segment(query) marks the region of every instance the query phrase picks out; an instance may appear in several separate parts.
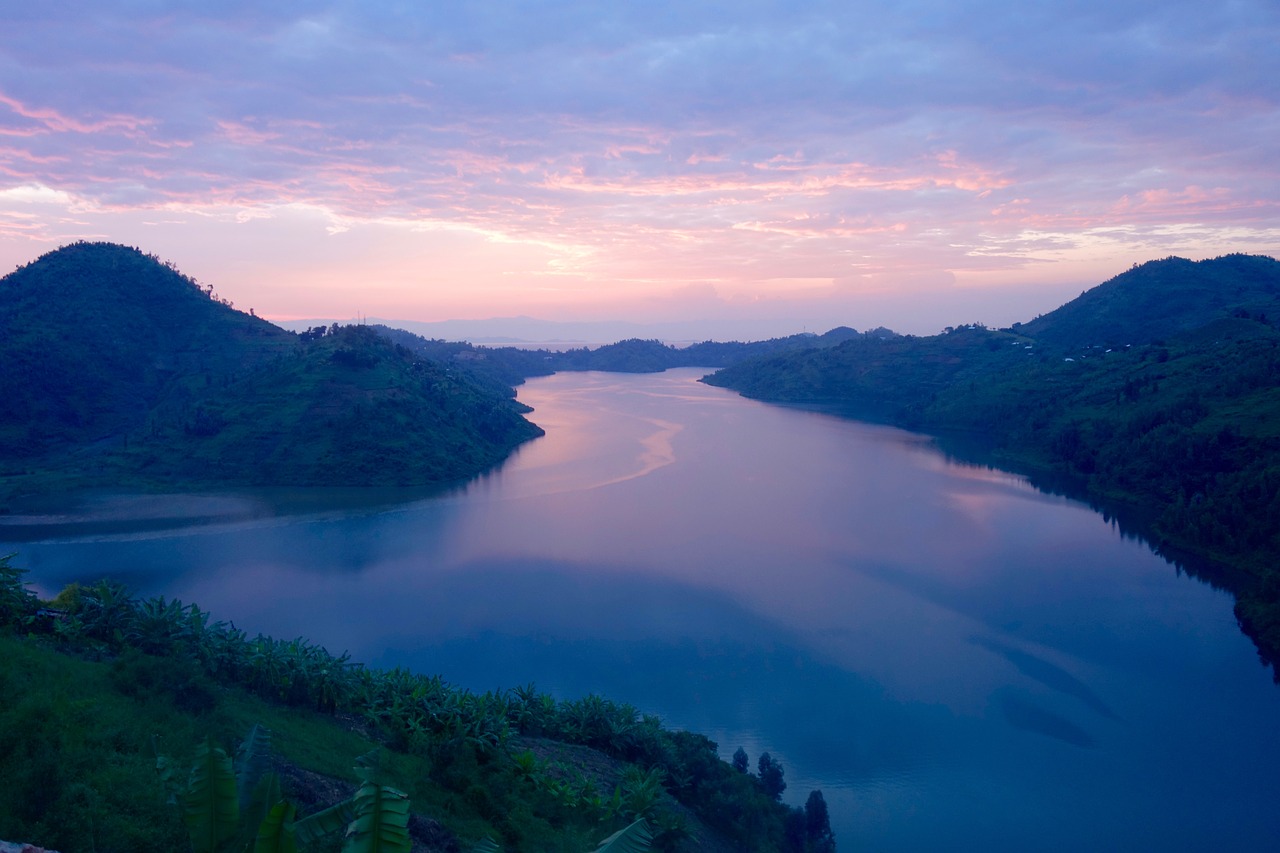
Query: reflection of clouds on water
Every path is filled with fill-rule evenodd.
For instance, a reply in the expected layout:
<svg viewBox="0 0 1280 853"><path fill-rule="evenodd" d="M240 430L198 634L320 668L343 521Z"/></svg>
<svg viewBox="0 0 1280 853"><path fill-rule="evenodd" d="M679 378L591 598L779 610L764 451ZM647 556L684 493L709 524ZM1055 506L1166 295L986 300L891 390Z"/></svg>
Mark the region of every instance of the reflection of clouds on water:
<svg viewBox="0 0 1280 853"><path fill-rule="evenodd" d="M1091 748L1097 745L1095 738L1082 728L1061 715L1042 707L1036 702L1010 689L999 691L992 697L993 702L1000 710L1007 722L1014 728L1041 735L1082 748Z"/></svg>
<svg viewBox="0 0 1280 853"><path fill-rule="evenodd" d="M552 496L597 489L644 477L677 461L672 439L685 428L681 423L605 407L581 407L570 416L561 416L553 423L545 426L549 434L520 449L502 469L474 481L469 490L474 494L484 493L492 499L505 500Z"/></svg>
<svg viewBox="0 0 1280 853"><path fill-rule="evenodd" d="M1041 657L993 639L973 636L970 642L995 653L1006 659L1026 676L1052 689L1073 697L1103 717L1114 720L1118 719L1115 713L1089 686L1061 667Z"/></svg>
<svg viewBox="0 0 1280 853"><path fill-rule="evenodd" d="M655 431L641 438L640 443L642 450L637 459L640 466L637 470L617 477L593 484L584 485L580 488L584 490L594 489L623 482L645 476L676 461L676 456L672 443L673 437L683 429L683 425L655 419L644 419L649 423L657 427Z"/></svg>

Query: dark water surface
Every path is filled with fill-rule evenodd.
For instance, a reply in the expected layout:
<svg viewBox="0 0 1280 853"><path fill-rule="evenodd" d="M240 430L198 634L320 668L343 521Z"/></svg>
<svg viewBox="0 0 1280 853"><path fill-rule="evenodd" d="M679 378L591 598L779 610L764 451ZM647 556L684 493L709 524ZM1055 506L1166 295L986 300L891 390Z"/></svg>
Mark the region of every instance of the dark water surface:
<svg viewBox="0 0 1280 853"><path fill-rule="evenodd" d="M193 600L247 631L310 639L376 666L406 665L482 691L528 683L567 698L595 691L713 737L726 758L740 745L755 759L767 750L786 767L787 800L799 805L814 786L823 789L842 850L1189 850L1273 848L1280 836L1280 695L1232 619L1230 597L1188 578L1082 505L1038 493L1018 477L948 462L917 435L754 402L696 383L700 370L678 370L659 375L565 374L530 381L519 393L548 435L523 447L503 469L453 493L390 506L383 495L279 517L266 508L282 496L228 495L147 503L166 529L139 531L138 505L100 500L91 526L70 527L64 519L8 519L0 536L43 593L73 580L117 576L142 593ZM201 523L173 528L183 515Z"/></svg>

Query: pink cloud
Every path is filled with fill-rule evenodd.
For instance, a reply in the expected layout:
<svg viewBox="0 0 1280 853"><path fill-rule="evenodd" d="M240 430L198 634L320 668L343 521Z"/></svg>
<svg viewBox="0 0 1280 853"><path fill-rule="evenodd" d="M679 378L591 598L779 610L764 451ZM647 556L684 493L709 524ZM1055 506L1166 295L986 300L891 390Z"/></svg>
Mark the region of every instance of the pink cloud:
<svg viewBox="0 0 1280 853"><path fill-rule="evenodd" d="M113 115L96 122L85 122L65 116L51 108L38 108L30 107L18 100L0 92L0 103L8 107L13 113L37 122L49 132L58 133L96 134L111 130L137 131L155 124L152 120L123 115Z"/></svg>
<svg viewBox="0 0 1280 853"><path fill-rule="evenodd" d="M278 132L257 130L239 122L224 120L219 120L216 124L222 136L234 144L250 147L255 147L273 143L280 139L282 135Z"/></svg>
<svg viewBox="0 0 1280 853"><path fill-rule="evenodd" d="M1237 198L1231 190L1225 187L1207 188L1196 186L1189 186L1179 190L1160 188L1124 196L1112 206L1108 213L1117 221L1144 221L1207 217L1212 218L1224 213L1237 214L1252 214L1273 213L1277 208L1277 202L1259 199Z"/></svg>
<svg viewBox="0 0 1280 853"><path fill-rule="evenodd" d="M41 201L48 240L117 232L140 245L162 233L184 250L173 258L206 276L228 268L245 280L279 281L278 271L326 249L324 268L334 287L394 242L405 256L390 278L401 283L400 305L447 291L459 306L476 290L530 306L582 296L604 305L616 295L711 281L725 298L767 296L770 282L829 279L846 282L943 281L954 270L1026 270L1104 239L1120 268L1195 240L1254 251L1277 249L1275 18L1242 27L1209 11L1197 18L1195 43L1128 42L1128 25L1078 31L1075 13L1053 7L991 27L942 4L927 14L877 6L885 27L866 27L859 4L824 9L813 27L792 19L812 14L747 3L732 16L759 19L743 27L691 8L663 19L619 6L555 8L565 16L523 26L443 5L336 7L313 21L276 7L202 12L199 20L106 4L82 21L27 3L21 23L0 32L0 50L14 70L0 101L0 188L38 186L63 194L89 223L72 226ZM1181 11L1149 4L1124 12L1152 32L1183 32ZM229 268L224 239L242 247L250 231L271 231L252 258ZM0 217L31 203L15 195L4 199ZM4 219L25 234L30 219ZM1056 38L1073 50L1045 50Z"/></svg>

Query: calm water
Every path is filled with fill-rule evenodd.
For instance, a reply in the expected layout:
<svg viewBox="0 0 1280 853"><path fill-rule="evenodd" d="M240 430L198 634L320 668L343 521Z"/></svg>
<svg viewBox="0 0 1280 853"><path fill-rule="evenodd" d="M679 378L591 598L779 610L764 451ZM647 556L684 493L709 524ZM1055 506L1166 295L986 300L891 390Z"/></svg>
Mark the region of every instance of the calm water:
<svg viewBox="0 0 1280 853"><path fill-rule="evenodd" d="M519 393L548 435L525 446L499 471L455 493L398 505L319 510L286 517L265 516L263 496L220 496L205 507L215 522L147 533L92 533L3 544L47 594L70 580L115 575L139 590L193 600L249 631L309 638L377 666L407 665L480 690L533 682L564 698L597 691L714 737L726 758L741 745L754 763L762 750L782 760L793 804L822 787L842 850L1189 850L1270 848L1280 839L1280 695L1232 619L1230 598L1186 577L1083 506L1037 493L1016 477L947 462L916 435L753 402L695 382L701 371L679 370L656 376L566 374L530 381ZM33 539L10 522L0 539ZM175 500L170 515L197 511Z"/></svg>

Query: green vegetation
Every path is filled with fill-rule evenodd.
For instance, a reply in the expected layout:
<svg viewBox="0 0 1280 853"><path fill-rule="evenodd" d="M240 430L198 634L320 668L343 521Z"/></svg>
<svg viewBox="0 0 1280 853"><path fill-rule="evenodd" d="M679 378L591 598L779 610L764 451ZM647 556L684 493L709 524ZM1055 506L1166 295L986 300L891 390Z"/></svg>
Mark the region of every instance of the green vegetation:
<svg viewBox="0 0 1280 853"><path fill-rule="evenodd" d="M143 489L265 485L427 485L464 479L499 463L517 444L542 433L524 418L510 386L416 356L365 327L331 328L297 336L236 310L190 278L136 250L110 244L79 243L48 254L0 280L0 398L0 501L18 494L91 486Z"/></svg>
<svg viewBox="0 0 1280 853"><path fill-rule="evenodd" d="M1172 258L1138 267L1045 316L1000 332L969 324L929 338L853 339L837 347L742 363L706 379L754 398L827 407L836 412L935 433L951 452L1029 474L1037 485L1087 498L1123 517L1163 552L1203 578L1232 590L1241 627L1255 640L1263 660L1280 670L1280 493L1280 313L1280 264L1269 258L1230 256L1197 263Z"/></svg>
<svg viewBox="0 0 1280 853"><path fill-rule="evenodd" d="M7 463L97 441L145 425L150 409L165 400L181 401L300 348L294 335L250 315L238 312L199 283L138 250L110 244L76 243L45 255L0 280L0 397L7 402L0 416L0 455Z"/></svg>
<svg viewBox="0 0 1280 853"><path fill-rule="evenodd" d="M482 849L583 851L616 831L608 849L629 850L649 831L652 849L831 850L830 829L820 795L798 810L776 802L783 769L769 758L777 779L771 784L721 761L715 743L696 733L666 730L658 719L596 695L561 701L528 687L480 695L452 688L439 679L402 670L374 671L302 640L251 637L194 606L162 598L138 601L114 581L66 588L53 602L38 602L24 585L23 572L0 559L0 669L0 773L9 796L0 801L0 835L65 851L187 850L197 829L203 839L194 849L215 849L258 829L282 800L297 808L297 817L275 812L274 833L291 822L301 843L301 827L336 804L349 826L366 806L387 811L394 802L412 804L406 830L422 850ZM238 770L217 744L233 743L249 730ZM376 782L363 761L353 773L352 759L380 748ZM274 760L266 761L265 737L255 723L271 730ZM272 774L279 778L280 793L256 783ZM205 768L200 778L175 772L194 765ZM210 829L208 817L222 813L222 829ZM167 794L188 806L185 811L167 805ZM317 839L313 849L339 849Z"/></svg>
<svg viewBox="0 0 1280 853"><path fill-rule="evenodd" d="M298 821L295 806L283 797L279 776L266 768L271 758L271 732L255 724L235 755L235 761L208 739L196 745L194 758L184 781L177 773L177 767L167 755L157 755L156 768L170 804L178 807L194 853L242 852L247 853L283 853L311 846L324 838L346 832L343 853L409 853L412 846L408 830L409 806L407 795L383 783L377 750L357 759L355 769L362 783L354 796Z"/></svg>
<svg viewBox="0 0 1280 853"><path fill-rule="evenodd" d="M1264 321L1279 319L1280 301L1276 286L1276 262L1268 257L1233 254L1202 262L1173 257L1144 264L1091 289L1062 307L1022 325L1018 330L1045 344L1073 347L1087 344L1126 345L1146 344L1199 328L1215 319L1242 315Z"/></svg>
<svg viewBox="0 0 1280 853"><path fill-rule="evenodd" d="M257 485L413 485L461 480L500 462L515 445L542 432L524 419L511 397L489 391L435 362L418 359L366 327L348 326L306 343L298 354L272 363L190 405L159 413L150 433L111 455L111 463L155 481L186 485L205 482Z"/></svg>

